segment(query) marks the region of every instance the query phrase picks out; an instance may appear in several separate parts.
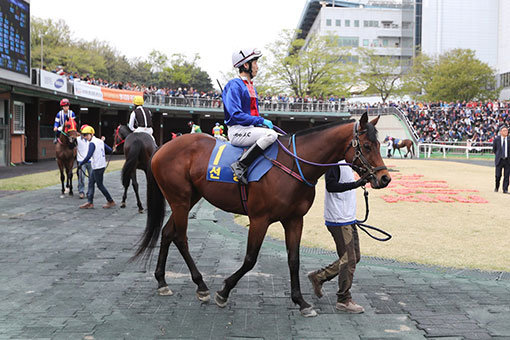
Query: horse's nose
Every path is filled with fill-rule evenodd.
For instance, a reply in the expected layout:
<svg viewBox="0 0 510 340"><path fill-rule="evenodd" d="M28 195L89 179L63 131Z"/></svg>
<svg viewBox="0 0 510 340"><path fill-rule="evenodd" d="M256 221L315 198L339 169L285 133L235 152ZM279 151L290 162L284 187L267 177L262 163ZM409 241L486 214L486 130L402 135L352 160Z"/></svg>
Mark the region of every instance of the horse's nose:
<svg viewBox="0 0 510 340"><path fill-rule="evenodd" d="M391 177L387 175L383 175L380 180L382 186L385 187L391 182Z"/></svg>

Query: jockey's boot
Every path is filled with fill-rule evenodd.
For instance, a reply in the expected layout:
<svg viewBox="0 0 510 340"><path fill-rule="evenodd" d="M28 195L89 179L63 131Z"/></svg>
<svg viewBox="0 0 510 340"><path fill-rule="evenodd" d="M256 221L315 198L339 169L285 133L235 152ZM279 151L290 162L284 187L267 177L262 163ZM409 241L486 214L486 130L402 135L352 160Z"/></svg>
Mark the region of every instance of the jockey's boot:
<svg viewBox="0 0 510 340"><path fill-rule="evenodd" d="M54 137L53 143L56 144L57 144L58 136L58 132L55 132Z"/></svg>
<svg viewBox="0 0 510 340"><path fill-rule="evenodd" d="M248 168L258 156L262 155L264 150L255 143L240 157L238 161L234 162L231 166L231 168L234 174L238 179L241 184L248 185L248 180L246 176L246 171L247 173Z"/></svg>

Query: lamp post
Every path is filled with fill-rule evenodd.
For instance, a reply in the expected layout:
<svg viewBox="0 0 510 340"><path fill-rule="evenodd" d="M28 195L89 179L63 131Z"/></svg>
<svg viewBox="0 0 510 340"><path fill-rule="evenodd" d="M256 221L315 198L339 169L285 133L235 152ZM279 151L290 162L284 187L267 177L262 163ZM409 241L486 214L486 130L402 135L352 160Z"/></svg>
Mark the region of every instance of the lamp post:
<svg viewBox="0 0 510 340"><path fill-rule="evenodd" d="M42 71L43 68L43 39L44 35L41 33L40 32L39 36L41 40L41 63L40 67Z"/></svg>

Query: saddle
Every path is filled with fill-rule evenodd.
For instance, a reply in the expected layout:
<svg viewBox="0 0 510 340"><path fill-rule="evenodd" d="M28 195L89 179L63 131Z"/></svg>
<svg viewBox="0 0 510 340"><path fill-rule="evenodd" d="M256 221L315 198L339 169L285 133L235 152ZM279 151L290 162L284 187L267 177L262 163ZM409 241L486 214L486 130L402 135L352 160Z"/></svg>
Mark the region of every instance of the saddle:
<svg viewBox="0 0 510 340"><path fill-rule="evenodd" d="M238 183L237 179L233 174L230 165L236 161L247 148L232 146L230 142L225 142L217 139L215 146L212 152L208 163L207 176L207 180L211 181L229 183ZM273 159L277 159L278 149L278 143L274 143L264 151L265 156L260 156L252 163L248 169L247 176L249 182L258 181L273 167L273 163L268 158Z"/></svg>

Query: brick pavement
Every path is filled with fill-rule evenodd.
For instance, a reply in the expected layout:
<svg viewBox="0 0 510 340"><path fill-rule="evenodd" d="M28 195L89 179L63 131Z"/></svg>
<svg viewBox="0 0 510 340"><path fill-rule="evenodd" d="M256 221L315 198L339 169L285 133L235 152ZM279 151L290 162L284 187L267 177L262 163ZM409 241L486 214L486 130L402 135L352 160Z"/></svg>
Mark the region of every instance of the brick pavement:
<svg viewBox="0 0 510 340"><path fill-rule="evenodd" d="M311 295L311 287L304 273L327 264L335 257L329 252L303 248L301 260L301 283L305 299L315 305L320 316L310 319L303 318L290 299L290 285L284 242L269 239L265 241L257 265L235 288L225 309L219 309L214 303L202 304L195 298L195 286L191 281L187 267L175 247L171 247L167 269L167 280L175 295L162 297L156 294L156 282L153 276L156 258L150 262L148 272L142 265L127 262L145 225L145 214L137 214L134 196L130 191L127 209L82 211L77 208L83 201L76 198L59 199L59 187L0 197L0 339L244 339L382 339L488 339L493 338L510 339L510 281L508 273L487 274L469 271L438 269L369 258L363 258L356 273L353 298L365 307L367 313L360 315L345 315L334 310L336 282L325 284L325 296L320 300ZM244 256L247 230L234 224L230 215L215 209L206 202L200 202L192 212L189 229L190 249L212 292L221 288L223 279L239 267ZM105 175L107 186L116 200L121 198L120 172ZM100 207L105 200L97 190L95 202Z"/></svg>

